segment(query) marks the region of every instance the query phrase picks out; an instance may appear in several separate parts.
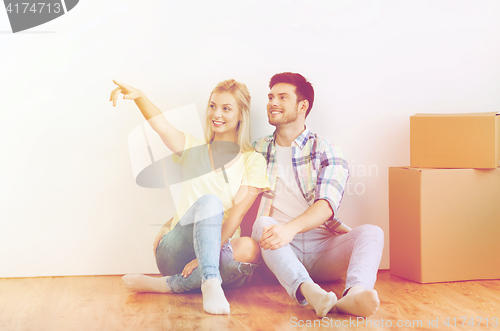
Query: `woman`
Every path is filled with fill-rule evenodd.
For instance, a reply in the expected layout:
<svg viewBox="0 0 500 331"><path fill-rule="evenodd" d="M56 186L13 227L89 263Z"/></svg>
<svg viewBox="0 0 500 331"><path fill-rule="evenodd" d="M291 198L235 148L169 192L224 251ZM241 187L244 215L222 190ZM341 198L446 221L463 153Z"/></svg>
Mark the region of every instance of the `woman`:
<svg viewBox="0 0 500 331"><path fill-rule="evenodd" d="M154 241L154 250L158 267L163 276L159 278L142 275L124 275L123 282L128 290L138 292L180 293L201 287L204 311L213 314L230 314L230 309L220 283L233 287L240 286L252 272L259 257L260 248L253 239L246 237L239 238L239 226L244 216L260 192L269 189L265 159L250 146L250 95L245 85L230 79L218 84L211 93L206 114L205 141L199 141L191 135L177 130L165 118L157 107L139 90L127 85L114 81L118 87L112 91L110 99L115 107L118 95L122 93L124 99L134 100L144 116L173 154L174 161L182 164L185 171L196 169L199 165L208 164L212 172L185 182L176 215L161 228ZM221 166L216 165L221 156L229 161ZM237 150L231 155L234 146Z"/></svg>

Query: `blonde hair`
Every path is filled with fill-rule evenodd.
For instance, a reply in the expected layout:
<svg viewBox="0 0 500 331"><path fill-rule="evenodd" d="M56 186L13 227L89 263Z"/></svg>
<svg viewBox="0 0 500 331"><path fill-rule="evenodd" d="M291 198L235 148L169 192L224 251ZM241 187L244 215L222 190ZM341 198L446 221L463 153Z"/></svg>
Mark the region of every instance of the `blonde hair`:
<svg viewBox="0 0 500 331"><path fill-rule="evenodd" d="M249 151L254 150L251 143L250 118L249 110L250 111L251 96L245 84L237 82L233 78L219 83L212 91L208 102L206 115L207 116L210 103L210 99L214 93L220 93L229 92L235 97L240 115L240 121L237 128L237 143L243 151ZM210 119L206 116L205 127L205 137L207 142L210 143L213 141L215 134L210 125Z"/></svg>

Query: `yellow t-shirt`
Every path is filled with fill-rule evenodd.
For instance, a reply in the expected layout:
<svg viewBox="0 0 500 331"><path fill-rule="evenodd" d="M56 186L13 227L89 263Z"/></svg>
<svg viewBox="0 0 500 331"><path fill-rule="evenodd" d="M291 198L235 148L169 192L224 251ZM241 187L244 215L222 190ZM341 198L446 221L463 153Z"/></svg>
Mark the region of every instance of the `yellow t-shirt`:
<svg viewBox="0 0 500 331"><path fill-rule="evenodd" d="M229 183L226 183L223 173L221 169L212 170L209 153L208 146L205 140L200 140L188 133L184 133L186 139L183 153L181 157L175 154L173 156L173 161L183 166L184 178L192 178L182 181L182 186L181 195L176 205L176 212L171 225L172 230L190 207L202 196L206 194L213 194L219 197L223 203L224 211L224 215L223 222L227 219L228 211L233 205L233 200L241 186L247 186L256 187L261 189L268 190L270 185L267 176L267 164L265 158L259 153L255 151L249 151L241 153L236 161L229 167L224 169ZM241 230L239 226L232 238L239 238ZM195 173L200 169L199 174Z"/></svg>

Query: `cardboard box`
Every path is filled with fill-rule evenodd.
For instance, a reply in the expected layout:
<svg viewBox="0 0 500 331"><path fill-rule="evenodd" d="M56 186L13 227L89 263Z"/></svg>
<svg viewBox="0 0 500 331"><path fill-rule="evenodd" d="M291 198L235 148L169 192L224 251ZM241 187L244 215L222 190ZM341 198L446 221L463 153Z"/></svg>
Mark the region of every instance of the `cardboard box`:
<svg viewBox="0 0 500 331"><path fill-rule="evenodd" d="M417 114L410 117L410 165L414 167L447 168L488 168L493 169L500 166L500 114L492 112L490 113L458 114Z"/></svg>
<svg viewBox="0 0 500 331"><path fill-rule="evenodd" d="M397 167L389 169L389 207L390 229L390 264L391 274L422 283L483 279L500 279L500 168L489 170L467 169L432 169Z"/></svg>

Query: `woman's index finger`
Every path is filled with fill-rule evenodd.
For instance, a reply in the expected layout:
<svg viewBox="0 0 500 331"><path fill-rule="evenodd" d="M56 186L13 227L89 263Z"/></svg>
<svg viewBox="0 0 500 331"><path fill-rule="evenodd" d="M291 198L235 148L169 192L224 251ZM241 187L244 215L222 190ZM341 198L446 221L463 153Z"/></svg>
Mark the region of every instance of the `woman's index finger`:
<svg viewBox="0 0 500 331"><path fill-rule="evenodd" d="M127 86L126 84L119 82L118 81L113 79L113 83L115 83L117 85L121 88L126 88Z"/></svg>

